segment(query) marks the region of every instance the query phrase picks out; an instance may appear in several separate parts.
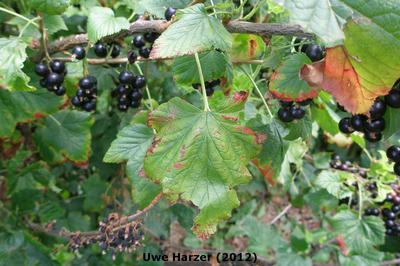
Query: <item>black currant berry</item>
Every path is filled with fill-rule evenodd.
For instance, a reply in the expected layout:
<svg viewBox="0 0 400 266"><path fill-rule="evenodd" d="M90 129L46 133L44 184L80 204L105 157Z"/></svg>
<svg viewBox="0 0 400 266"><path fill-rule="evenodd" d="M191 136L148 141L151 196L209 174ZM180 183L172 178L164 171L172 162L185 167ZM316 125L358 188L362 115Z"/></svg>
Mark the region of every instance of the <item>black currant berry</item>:
<svg viewBox="0 0 400 266"><path fill-rule="evenodd" d="M197 90L201 90L201 84L197 83L193 84L192 85L193 89Z"/></svg>
<svg viewBox="0 0 400 266"><path fill-rule="evenodd" d="M392 228L395 224L396 223L392 220L386 220L385 223L386 228Z"/></svg>
<svg viewBox="0 0 400 266"><path fill-rule="evenodd" d="M339 125L339 129L342 133L349 134L353 133L354 131L351 124L351 119L347 117L340 120Z"/></svg>
<svg viewBox="0 0 400 266"><path fill-rule="evenodd" d="M60 74L64 74L65 70L65 63L59 60L55 60L51 62L50 63L50 67L53 72Z"/></svg>
<svg viewBox="0 0 400 266"><path fill-rule="evenodd" d="M382 134L379 132L372 132L366 131L364 135L365 139L370 142L372 143L379 142L382 138Z"/></svg>
<svg viewBox="0 0 400 266"><path fill-rule="evenodd" d="M389 94L385 96L385 100L387 104L388 105L393 108L400 108L400 91L398 90L391 90Z"/></svg>
<svg viewBox="0 0 400 266"><path fill-rule="evenodd" d="M291 112L286 108L280 108L278 112L278 118L283 122L288 123L293 121L293 117L291 116Z"/></svg>
<svg viewBox="0 0 400 266"><path fill-rule="evenodd" d="M83 77L85 78L80 79L79 83L79 87L82 89L87 90L92 89L95 85L92 79L88 77Z"/></svg>
<svg viewBox="0 0 400 266"><path fill-rule="evenodd" d="M129 51L128 56L128 61L130 64L134 64L137 60L138 56L135 51Z"/></svg>
<svg viewBox="0 0 400 266"><path fill-rule="evenodd" d="M134 37L132 41L132 45L137 48L141 48L145 46L145 41L143 37L144 36L138 35Z"/></svg>
<svg viewBox="0 0 400 266"><path fill-rule="evenodd" d="M40 86L44 88L47 88L48 84L47 86L47 82L46 78L42 78L39 83L40 83Z"/></svg>
<svg viewBox="0 0 400 266"><path fill-rule="evenodd" d="M58 88L57 86L54 92L57 96L61 96L65 95L66 91L65 87L63 86L59 86Z"/></svg>
<svg viewBox="0 0 400 266"><path fill-rule="evenodd" d="M365 125L364 126L367 131L374 132L382 132L385 128L385 120L383 118L379 118L379 119L372 120L370 121L366 121Z"/></svg>
<svg viewBox="0 0 400 266"><path fill-rule="evenodd" d="M123 112L126 112L128 110L128 106L126 105L118 105L118 109Z"/></svg>
<svg viewBox="0 0 400 266"><path fill-rule="evenodd" d="M121 96L122 95L126 94L127 93L127 89L125 85L119 85L116 89L117 94Z"/></svg>
<svg viewBox="0 0 400 266"><path fill-rule="evenodd" d="M389 159L395 162L400 162L400 146L393 145L387 149L386 154L388 158Z"/></svg>
<svg viewBox="0 0 400 266"><path fill-rule="evenodd" d="M74 96L71 100L71 104L77 107L80 107L81 105L81 101L79 97L78 96Z"/></svg>
<svg viewBox="0 0 400 266"><path fill-rule="evenodd" d="M366 120L366 117L363 115L353 115L351 118L351 122L352 128L353 128L357 131L363 132L364 130L364 124Z"/></svg>
<svg viewBox="0 0 400 266"><path fill-rule="evenodd" d="M115 44L116 45L113 45L111 53L111 57L114 58L118 57L120 55L121 49L119 45Z"/></svg>
<svg viewBox="0 0 400 266"><path fill-rule="evenodd" d="M377 99L374 103L370 109L370 115L372 119L376 119L381 117L385 114L386 110L386 104L383 100L379 99Z"/></svg>
<svg viewBox="0 0 400 266"><path fill-rule="evenodd" d="M141 88L145 87L146 84L146 80L144 76L139 75L135 77L133 81L132 86L137 89L141 89Z"/></svg>
<svg viewBox="0 0 400 266"><path fill-rule="evenodd" d="M151 49L147 47L143 47L139 49L139 55L144 58L149 58L151 51Z"/></svg>
<svg viewBox="0 0 400 266"><path fill-rule="evenodd" d="M310 44L312 45L308 45L305 52L307 56L311 59L312 62L315 62L319 61L323 59L325 55L325 49L320 46L316 44Z"/></svg>
<svg viewBox="0 0 400 266"><path fill-rule="evenodd" d="M128 85L128 84L132 83L133 79L134 81L134 76L132 72L125 70L121 72L119 76L119 82L122 84Z"/></svg>
<svg viewBox="0 0 400 266"><path fill-rule="evenodd" d="M60 74L56 73L50 73L47 77L46 82L49 87L58 86L62 85L62 84L64 80L64 76Z"/></svg>
<svg viewBox="0 0 400 266"><path fill-rule="evenodd" d="M303 44L301 43L307 40L306 38L296 38L294 42L295 49L298 53L299 52L305 53L307 48L310 45L306 44Z"/></svg>
<svg viewBox="0 0 400 266"><path fill-rule="evenodd" d="M72 51L72 54L76 56L75 57L76 59L81 60L85 58L86 54L86 53L85 49L81 46L75 46Z"/></svg>
<svg viewBox="0 0 400 266"><path fill-rule="evenodd" d="M305 115L305 110L300 107L292 106L290 109L291 116L295 119L302 119Z"/></svg>
<svg viewBox="0 0 400 266"><path fill-rule="evenodd" d="M99 57L102 57L103 58L107 56L107 48L105 44L100 43L96 43L94 46L94 50L95 54Z"/></svg>
<svg viewBox="0 0 400 266"><path fill-rule="evenodd" d="M311 104L313 100L311 99L307 99L305 100L304 100L298 103L302 106L307 106Z"/></svg>
<svg viewBox="0 0 400 266"><path fill-rule="evenodd" d="M386 216L387 219L390 220L394 220L396 218L396 214L393 212L389 212Z"/></svg>
<svg viewBox="0 0 400 266"><path fill-rule="evenodd" d="M150 43L156 42L155 41L160 35L159 33L153 32L148 32L144 34L144 37L145 41L146 41Z"/></svg>
<svg viewBox="0 0 400 266"><path fill-rule="evenodd" d="M209 98L210 97L214 94L214 89L212 88L206 88L206 94Z"/></svg>
<svg viewBox="0 0 400 266"><path fill-rule="evenodd" d="M400 163L398 162L396 162L393 168L394 173L399 176L400 176Z"/></svg>
<svg viewBox="0 0 400 266"><path fill-rule="evenodd" d="M378 216L379 216L380 212L378 208L373 208L371 213L373 214L371 215Z"/></svg>
<svg viewBox="0 0 400 266"><path fill-rule="evenodd" d="M131 100L130 106L133 108L139 108L140 106L140 101L133 100L132 102Z"/></svg>
<svg viewBox="0 0 400 266"><path fill-rule="evenodd" d="M35 69L35 73L40 76L43 77L47 77L47 76L49 73L50 72L46 64L42 63L38 63L37 65L36 63Z"/></svg>
<svg viewBox="0 0 400 266"><path fill-rule="evenodd" d="M173 7L168 7L165 12L165 19L168 21L170 21L175 14L176 13L176 9L172 8Z"/></svg>
<svg viewBox="0 0 400 266"><path fill-rule="evenodd" d="M398 205L393 205L391 208L392 212L397 213L400 211L400 206Z"/></svg>
<svg viewBox="0 0 400 266"><path fill-rule="evenodd" d="M84 110L88 112L94 111L96 108L96 102L92 100L93 101L91 101L84 103L82 107L83 109Z"/></svg>
<svg viewBox="0 0 400 266"><path fill-rule="evenodd" d="M121 96L118 100L118 104L121 105L127 105L128 103L128 97L127 99L126 95Z"/></svg>
<svg viewBox="0 0 400 266"><path fill-rule="evenodd" d="M138 101L142 99L143 96L141 92L137 90L134 90L131 94L131 96L130 94L132 100Z"/></svg>

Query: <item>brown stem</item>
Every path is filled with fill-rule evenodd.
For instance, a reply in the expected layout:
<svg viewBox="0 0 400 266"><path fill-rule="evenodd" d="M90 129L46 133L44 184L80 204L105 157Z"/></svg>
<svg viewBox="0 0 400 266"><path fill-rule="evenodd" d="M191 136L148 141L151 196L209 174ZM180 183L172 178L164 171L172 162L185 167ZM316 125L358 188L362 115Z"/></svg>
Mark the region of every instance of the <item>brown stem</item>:
<svg viewBox="0 0 400 266"><path fill-rule="evenodd" d="M289 36L296 36L309 38L313 38L313 34L307 32L301 27L297 25L270 23L256 23L234 20L226 23L225 26L228 31L232 33L243 33L254 34L262 36L278 35ZM169 27L171 23L164 20L143 20L139 19L132 24L129 29L104 38L105 42L117 39L120 39L136 33L151 32L156 32L161 33ZM61 39L49 44L48 51L51 54L61 51L67 50L77 45L86 44L88 40L87 34L78 34ZM34 46L31 48L38 48Z"/></svg>

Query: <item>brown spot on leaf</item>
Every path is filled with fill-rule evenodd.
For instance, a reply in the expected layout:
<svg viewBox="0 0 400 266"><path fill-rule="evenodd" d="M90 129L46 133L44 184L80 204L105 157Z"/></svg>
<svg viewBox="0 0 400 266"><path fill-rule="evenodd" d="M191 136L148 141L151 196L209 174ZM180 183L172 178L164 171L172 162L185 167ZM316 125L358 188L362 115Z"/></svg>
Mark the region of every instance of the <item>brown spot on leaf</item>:
<svg viewBox="0 0 400 266"><path fill-rule="evenodd" d="M32 116L34 116L34 118L39 119L45 117L46 115L42 113L36 113Z"/></svg>
<svg viewBox="0 0 400 266"><path fill-rule="evenodd" d="M267 139L267 135L266 134L262 134L256 133L256 140L257 144L263 144L266 140Z"/></svg>
<svg viewBox="0 0 400 266"><path fill-rule="evenodd" d="M227 120L236 121L238 120L238 117L226 115L222 115L223 118Z"/></svg>
<svg viewBox="0 0 400 266"><path fill-rule="evenodd" d="M275 175L274 171L272 170L268 164L264 165L261 165L258 159L256 158L257 159L253 159L252 161L256 167L257 167L260 172L264 177L267 182L271 185L274 186L276 183L274 179L274 175Z"/></svg>
<svg viewBox="0 0 400 266"><path fill-rule="evenodd" d="M246 101L246 100L248 97L248 92L246 91L238 91L240 92L235 92L233 96L233 99L235 103L242 102Z"/></svg>
<svg viewBox="0 0 400 266"><path fill-rule="evenodd" d="M174 168L176 169L180 169L184 167L184 165L182 163L178 162L174 164Z"/></svg>
<svg viewBox="0 0 400 266"><path fill-rule="evenodd" d="M249 58L253 58L255 55L258 45L255 39L249 39L249 45L248 54Z"/></svg>
<svg viewBox="0 0 400 266"><path fill-rule="evenodd" d="M161 140L162 139L156 138L154 138L152 144L148 150L147 153L148 155L153 153L156 147Z"/></svg>

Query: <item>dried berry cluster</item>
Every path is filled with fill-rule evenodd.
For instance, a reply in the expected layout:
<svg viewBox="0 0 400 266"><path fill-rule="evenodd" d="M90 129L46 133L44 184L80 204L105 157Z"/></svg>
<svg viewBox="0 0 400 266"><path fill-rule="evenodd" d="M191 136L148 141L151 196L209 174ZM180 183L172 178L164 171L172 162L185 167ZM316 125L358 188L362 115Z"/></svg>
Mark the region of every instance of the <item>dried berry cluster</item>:
<svg viewBox="0 0 400 266"><path fill-rule="evenodd" d="M120 217L117 213L113 213L99 223L99 228L98 233L92 236L85 236L78 233L72 236L71 235L69 246L73 251L76 251L80 248L92 243L98 243L101 249L103 254L111 253L114 259L117 252L128 252L130 253L136 250L141 244L141 242L144 238L144 234L142 228L142 224L138 221L126 222L128 217Z"/></svg>

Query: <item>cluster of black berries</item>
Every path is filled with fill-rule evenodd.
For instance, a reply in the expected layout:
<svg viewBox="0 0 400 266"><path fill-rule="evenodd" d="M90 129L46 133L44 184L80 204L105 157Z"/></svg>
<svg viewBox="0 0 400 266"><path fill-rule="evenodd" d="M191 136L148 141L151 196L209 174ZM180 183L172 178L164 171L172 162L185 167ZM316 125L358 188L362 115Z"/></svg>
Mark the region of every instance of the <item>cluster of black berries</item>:
<svg viewBox="0 0 400 266"><path fill-rule="evenodd" d="M394 145L387 149L386 154L389 160L393 161L395 163L393 169L394 173L399 176L400 176L400 146Z"/></svg>
<svg viewBox="0 0 400 266"><path fill-rule="evenodd" d="M132 43L132 49L138 49L138 52L141 57L145 58L149 58L151 52L152 46L155 41L160 35L159 33L153 32L148 32L142 35L137 35L133 38ZM129 63L133 64L137 59L137 53L133 50L132 50L128 52L128 59Z"/></svg>
<svg viewBox="0 0 400 266"><path fill-rule="evenodd" d="M349 161L348 160L343 162L340 157L340 156L336 154L332 156L332 160L330 162L330 166L334 169L349 172L354 174L358 174L363 178L367 178L367 173L365 169L361 168L357 165L353 164Z"/></svg>
<svg viewBox="0 0 400 266"><path fill-rule="evenodd" d="M127 217L119 217L118 214L113 213L99 223L99 233L94 235L86 236L78 233L70 237L69 248L74 251L78 251L79 249L92 243L98 243L101 249L103 254L106 254L108 250L111 253L114 260L117 252L128 252L130 253L134 251L141 245L141 241L144 239L144 235L141 223L136 221L126 223Z"/></svg>
<svg viewBox="0 0 400 266"><path fill-rule="evenodd" d="M214 94L216 87L220 85L221 82L220 79L218 79L216 80L207 81L205 82L206 94L209 98L210 97ZM192 87L196 90L202 91L201 90L201 84L197 83L193 84L192 83Z"/></svg>
<svg viewBox="0 0 400 266"><path fill-rule="evenodd" d="M364 214L368 216L378 216L381 214L385 222L386 234L389 235L400 236L400 221L397 219L400 212L400 195L395 192L387 194L386 200L382 204L383 208L369 208L365 209Z"/></svg>
<svg viewBox="0 0 400 266"><path fill-rule="evenodd" d="M305 116L306 112L304 108L312 103L312 99L308 99L300 102L286 101L280 101L281 108L279 109L278 114L278 118L283 122L287 123L292 122L292 121L301 119Z"/></svg>
<svg viewBox="0 0 400 266"><path fill-rule="evenodd" d="M71 100L72 105L76 107L82 108L85 111L90 112L96 110L97 87L97 80L95 77L91 76L87 76L79 80L79 87L76 92L76 94Z"/></svg>
<svg viewBox="0 0 400 266"><path fill-rule="evenodd" d="M130 108L128 107L137 108L140 106L143 95L141 91L146 85L146 78L140 75L136 76L130 71L125 70L120 73L119 78L120 83L117 88L113 90L112 95L113 97L117 97L118 104L117 106L119 110L125 112Z"/></svg>
<svg viewBox="0 0 400 266"><path fill-rule="evenodd" d="M398 80L393 87L389 94L385 96L384 100L380 98L377 98L372 106L369 111L369 117L362 114L354 115L350 117L343 118L339 123L339 128L341 132L346 134L350 134L356 131L364 133L365 139L370 142L379 142L382 138L382 133L385 128L385 121L383 117L387 109L387 106L394 108L400 108L400 80ZM341 111L346 111L342 107L338 105L338 106Z"/></svg>
<svg viewBox="0 0 400 266"><path fill-rule="evenodd" d="M117 44L106 45L106 44L99 42L97 42L94 46L94 51L97 57L103 58L107 57L108 53L109 53L109 49L112 49L110 54L112 58L115 58L119 56L121 51L121 49L119 45Z"/></svg>
<svg viewBox="0 0 400 266"><path fill-rule="evenodd" d="M386 111L386 102L379 98L378 97L369 111L369 118L365 115L361 114L355 115L341 119L339 123L339 127L340 131L346 134L350 134L356 131L364 133L364 137L367 141L372 142L379 142L382 138L382 133L385 128L385 121L383 117Z"/></svg>
<svg viewBox="0 0 400 266"><path fill-rule="evenodd" d="M66 93L66 89L63 85L64 79L67 74L67 70L64 62L58 60L54 60L49 63L50 68L44 63L40 63L36 64L35 69L36 74L41 77L40 83L41 87L46 88L48 91L53 92L60 97Z"/></svg>
<svg viewBox="0 0 400 266"><path fill-rule="evenodd" d="M325 52L326 54L325 48L317 44L303 44L303 42L307 40L306 39L296 38L294 43L295 49L297 52L301 52L306 54L310 59L312 62L316 62L322 60L325 56Z"/></svg>

